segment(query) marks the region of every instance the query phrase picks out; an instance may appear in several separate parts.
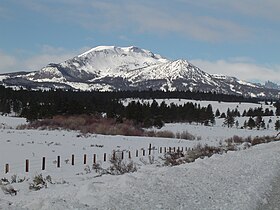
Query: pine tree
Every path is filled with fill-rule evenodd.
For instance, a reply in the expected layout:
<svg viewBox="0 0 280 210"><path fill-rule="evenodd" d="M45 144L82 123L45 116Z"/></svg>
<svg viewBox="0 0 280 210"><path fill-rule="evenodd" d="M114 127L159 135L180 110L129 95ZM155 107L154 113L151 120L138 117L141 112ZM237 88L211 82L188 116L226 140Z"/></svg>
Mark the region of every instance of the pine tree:
<svg viewBox="0 0 280 210"><path fill-rule="evenodd" d="M280 116L280 102L276 102L274 105L276 108L276 113L275 111L276 116Z"/></svg>
<svg viewBox="0 0 280 210"><path fill-rule="evenodd" d="M246 120L245 119L243 126L245 129L246 129L248 125Z"/></svg>
<svg viewBox="0 0 280 210"><path fill-rule="evenodd" d="M227 127L232 127L234 125L235 121L235 119L232 113L228 111L227 114L228 112L227 116L224 121L224 125L229 126Z"/></svg>
<svg viewBox="0 0 280 210"><path fill-rule="evenodd" d="M259 115L256 117L255 124L257 127L258 130L261 126L262 118L260 115Z"/></svg>
<svg viewBox="0 0 280 210"><path fill-rule="evenodd" d="M226 118L226 116L224 112L220 115L220 118Z"/></svg>
<svg viewBox="0 0 280 210"><path fill-rule="evenodd" d="M247 116L247 114L246 110L244 110L242 116L243 117Z"/></svg>
<svg viewBox="0 0 280 210"><path fill-rule="evenodd" d="M280 128L280 120L277 120L275 123L275 129L277 132Z"/></svg>
<svg viewBox="0 0 280 210"><path fill-rule="evenodd" d="M215 117L219 117L220 116L220 112L218 108L215 113Z"/></svg>
<svg viewBox="0 0 280 210"><path fill-rule="evenodd" d="M247 126L251 129L255 127L256 126L255 122L251 116L248 121Z"/></svg>
<svg viewBox="0 0 280 210"><path fill-rule="evenodd" d="M236 128L240 127L239 126L239 123L237 119L235 123Z"/></svg>

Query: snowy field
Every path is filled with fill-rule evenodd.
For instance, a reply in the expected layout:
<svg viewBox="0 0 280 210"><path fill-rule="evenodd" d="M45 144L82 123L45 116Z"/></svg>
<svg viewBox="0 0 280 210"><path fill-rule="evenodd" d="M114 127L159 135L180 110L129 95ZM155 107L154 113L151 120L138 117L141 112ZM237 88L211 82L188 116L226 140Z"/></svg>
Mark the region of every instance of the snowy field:
<svg viewBox="0 0 280 210"><path fill-rule="evenodd" d="M17 125L25 123L25 119L9 117L0 117L0 139L1 143L0 152L0 176L11 180L12 175L16 175L18 179L26 179L21 183L10 184L19 192L14 196L5 194L0 189L0 209L83 209L256 209L268 202L268 198L272 189L271 183L280 175L280 142L273 142L252 147L248 149L196 160L195 162L174 167L162 167L160 148L168 147L191 148L199 144L218 145L222 141L235 135L242 137L271 135L275 137L274 123L277 117L271 117L272 122L267 130L251 130L236 128L229 128L222 126L223 120L217 118L214 127L183 123L179 124L167 124L160 129L175 132L187 131L197 137L195 140L186 140L162 138L91 135L82 136L79 132L58 130L53 131L41 130L16 130ZM124 158L128 161L130 151L131 158L137 165L137 172L121 175L104 175L96 178L97 173L91 169L94 153L96 157L96 162L105 168L110 165L108 160L113 150L124 151ZM261 106L260 104L226 103L211 102L214 111L218 108L222 112L226 112L227 108L233 109L238 108L242 115L242 110ZM34 176L42 173L43 177L50 175L54 184L49 183L47 187L38 191L28 190ZM46 157L46 169L42 171L42 157ZM25 160L29 159L29 172L25 172ZM151 155L154 159L148 157L148 146L152 145ZM246 118L236 118L241 126ZM75 155L75 165L71 165L71 155ZM58 169L57 165L57 156L60 156L61 164ZM9 172L5 173L5 164L9 164ZM261 105L265 108L276 110L268 105ZM207 106L210 102L203 102L202 106ZM83 160L85 154L87 158L86 165ZM266 124L270 117L264 117ZM104 162L104 152L108 156ZM174 102L174 98L168 102ZM180 102L185 103L182 99Z"/></svg>
<svg viewBox="0 0 280 210"><path fill-rule="evenodd" d="M218 109L219 109L220 113L225 112L226 114L227 109L234 110L236 109L240 112L241 116L244 110L249 110L249 108L253 108L251 109L262 107L264 111L267 107L275 112L276 108L272 105L266 105L263 103L258 103L260 104L254 103L249 103L239 102L241 103L233 102L228 102L208 101L201 101L182 99L156 99L156 100L159 105L164 101L168 106L172 103L179 105L183 105L186 103L190 102L194 104L200 104L201 107L206 107L210 104L211 104L214 112ZM138 101L141 103L150 103L150 104L154 101L151 99L138 99L128 98L130 99L126 99L122 100L122 101L124 105L128 105L129 102L134 101Z"/></svg>

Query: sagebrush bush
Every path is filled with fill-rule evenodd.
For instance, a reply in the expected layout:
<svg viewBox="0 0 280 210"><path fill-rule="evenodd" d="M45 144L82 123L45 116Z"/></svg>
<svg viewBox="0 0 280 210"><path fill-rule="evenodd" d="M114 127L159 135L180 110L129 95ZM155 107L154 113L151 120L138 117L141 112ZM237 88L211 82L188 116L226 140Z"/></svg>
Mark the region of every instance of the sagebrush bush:
<svg viewBox="0 0 280 210"><path fill-rule="evenodd" d="M164 159L164 165L167 166L174 166L182 164L185 162L183 156L184 158L184 154L180 151L176 150L178 151L172 152L167 152L162 159L163 161Z"/></svg>
<svg viewBox="0 0 280 210"><path fill-rule="evenodd" d="M42 174L41 174L34 176L33 181L33 182L29 184L29 189L31 190L35 190L35 191L39 190L43 188L47 188L47 183L49 183L47 182L52 183L51 178L48 174L45 179Z"/></svg>
<svg viewBox="0 0 280 210"><path fill-rule="evenodd" d="M115 175L123 175L121 174L136 172L137 170L137 168L134 162L130 160L131 161L126 161L122 159L121 154L122 153L114 153L116 154L112 155L110 160L111 166L110 165L109 170L110 174Z"/></svg>
<svg viewBox="0 0 280 210"><path fill-rule="evenodd" d="M180 135L181 140L182 139L191 140L195 140L195 136L191 134L187 131L183 131Z"/></svg>
<svg viewBox="0 0 280 210"><path fill-rule="evenodd" d="M4 194L15 195L17 195L18 190L15 189L12 185L8 184L5 185L1 184L0 185L0 186Z"/></svg>
<svg viewBox="0 0 280 210"><path fill-rule="evenodd" d="M63 115L55 116L51 119L36 120L32 122L27 125L23 125L16 127L19 129L28 129L32 128L39 129L59 129L74 130L78 130L83 133L93 133L107 135L114 135L137 136L144 136L144 130L137 126L130 120L125 120L127 119L117 121L116 119L103 117L99 115L87 115L83 115L65 116Z"/></svg>
<svg viewBox="0 0 280 210"><path fill-rule="evenodd" d="M160 131L156 132L156 137L169 138L175 138L175 136L173 132L169 131Z"/></svg>
<svg viewBox="0 0 280 210"><path fill-rule="evenodd" d="M110 161L111 165L106 169L102 168L100 164L99 163L93 164L92 168L95 172L99 174L97 177L101 176L105 174L116 175L123 175L121 174L136 172L137 170L136 164L131 160L127 161L122 159L122 152L118 151L114 151L112 155L111 156Z"/></svg>

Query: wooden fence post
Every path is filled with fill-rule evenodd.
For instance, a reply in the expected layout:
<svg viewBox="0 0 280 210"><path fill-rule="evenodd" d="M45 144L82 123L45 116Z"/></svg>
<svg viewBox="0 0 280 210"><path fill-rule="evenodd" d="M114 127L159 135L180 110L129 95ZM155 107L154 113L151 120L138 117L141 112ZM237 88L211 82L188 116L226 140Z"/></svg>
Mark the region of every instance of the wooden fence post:
<svg viewBox="0 0 280 210"><path fill-rule="evenodd" d="M93 157L93 164L96 164L96 154L94 154Z"/></svg>
<svg viewBox="0 0 280 210"><path fill-rule="evenodd" d="M136 157L138 157L138 150L136 150Z"/></svg>
<svg viewBox="0 0 280 210"><path fill-rule="evenodd" d="M73 158L75 158L74 155L75 154L72 154L71 161L71 163L72 167L75 163L75 159Z"/></svg>
<svg viewBox="0 0 280 210"><path fill-rule="evenodd" d="M131 152L129 150L129 159L131 159Z"/></svg>
<svg viewBox="0 0 280 210"><path fill-rule="evenodd" d="M29 172L29 161L30 160L26 159L25 164L25 172Z"/></svg>
<svg viewBox="0 0 280 210"><path fill-rule="evenodd" d="M143 156L145 156L145 149L143 149Z"/></svg>
<svg viewBox="0 0 280 210"><path fill-rule="evenodd" d="M121 157L122 161L124 158L124 152L122 150Z"/></svg>
<svg viewBox="0 0 280 210"><path fill-rule="evenodd" d="M42 160L42 170L45 170L46 165L45 164L45 157L43 157Z"/></svg>
<svg viewBox="0 0 280 210"><path fill-rule="evenodd" d="M166 147L164 147L164 153L168 152L167 151Z"/></svg>
<svg viewBox="0 0 280 210"><path fill-rule="evenodd" d="M160 147L160 153L162 153L162 147Z"/></svg>
<svg viewBox="0 0 280 210"><path fill-rule="evenodd" d="M106 162L106 153L104 153L104 162Z"/></svg>
<svg viewBox="0 0 280 210"><path fill-rule="evenodd" d="M60 168L60 156L57 156L57 168Z"/></svg>
<svg viewBox="0 0 280 210"><path fill-rule="evenodd" d="M9 164L5 164L5 173L8 173L9 171Z"/></svg>
<svg viewBox="0 0 280 210"><path fill-rule="evenodd" d="M86 164L87 162L87 156L88 155L84 154L83 163Z"/></svg>
<svg viewBox="0 0 280 210"><path fill-rule="evenodd" d="M151 155L151 151L152 147L151 149L151 144L149 144L149 150L148 148L149 152L148 154Z"/></svg>

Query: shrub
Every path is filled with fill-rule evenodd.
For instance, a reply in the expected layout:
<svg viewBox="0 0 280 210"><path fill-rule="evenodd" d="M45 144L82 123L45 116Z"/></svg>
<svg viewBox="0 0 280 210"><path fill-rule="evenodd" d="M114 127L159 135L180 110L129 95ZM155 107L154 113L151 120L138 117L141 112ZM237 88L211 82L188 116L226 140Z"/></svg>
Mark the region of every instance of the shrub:
<svg viewBox="0 0 280 210"><path fill-rule="evenodd" d="M16 183L17 181L17 175L12 175L11 178L11 183Z"/></svg>
<svg viewBox="0 0 280 210"><path fill-rule="evenodd" d="M55 116L51 119L36 120L31 123L27 125L18 126L18 129L28 129L32 128L39 129L57 129L78 130L84 134L87 133L94 133L106 135L115 135L138 136L143 136L145 132L141 128L135 125L132 121L128 120L124 120L102 117L99 115L82 115L66 116L58 115L60 116Z"/></svg>
<svg viewBox="0 0 280 210"><path fill-rule="evenodd" d="M175 136L173 132L169 131L159 131L157 132L156 133L157 138L158 137L167 138L175 138Z"/></svg>
<svg viewBox="0 0 280 210"><path fill-rule="evenodd" d="M187 131L183 131L181 134L181 139L191 140L195 140L195 136L191 134Z"/></svg>
<svg viewBox="0 0 280 210"><path fill-rule="evenodd" d="M199 158L210 157L214 154L222 154L225 150L221 147L217 147L209 146L207 145L203 146L200 144L199 143L196 147L183 153L182 151L169 152L165 154L164 158L161 159L164 160L164 165L169 166L174 166L179 165L185 163L189 163L193 162L197 159Z"/></svg>
<svg viewBox="0 0 280 210"><path fill-rule="evenodd" d="M0 184L1 188L4 193L4 194L17 195L18 190L14 189L14 187L13 186L9 184L5 185Z"/></svg>
<svg viewBox="0 0 280 210"><path fill-rule="evenodd" d="M178 151L174 152L167 152L162 159L163 161L164 159L164 165L167 166L174 166L179 165L185 162L183 158L184 156L184 155L181 151Z"/></svg>
<svg viewBox="0 0 280 210"><path fill-rule="evenodd" d="M126 161L122 159L122 152L119 151L115 152L115 150L111 156L110 161L111 164L110 167L106 169L102 168L100 164L99 163L93 164L92 168L94 171L100 175L95 176L97 177L101 176L105 174L116 175L121 175L127 173L131 173L137 171L137 169L136 164L132 161L131 160L127 162Z"/></svg>
<svg viewBox="0 0 280 210"><path fill-rule="evenodd" d="M47 182L52 183L51 178L52 177L48 176L45 178L41 175L43 174L38 174L40 175L36 175L33 179L33 181L34 182L30 183L29 188L31 190L35 190L35 191L39 190L43 188L47 188Z"/></svg>
<svg viewBox="0 0 280 210"><path fill-rule="evenodd" d="M122 153L115 153L115 155L112 155L110 160L111 166L110 165L109 170L110 174L115 175L121 175L127 173L131 173L137 171L137 168L133 161L126 162L126 161L122 159L121 154Z"/></svg>
<svg viewBox="0 0 280 210"><path fill-rule="evenodd" d="M260 137L256 136L258 137L253 138L251 141L252 146L259 144L266 143L273 141L275 141L275 138L274 137L266 136Z"/></svg>
<svg viewBox="0 0 280 210"><path fill-rule="evenodd" d="M156 137L156 134L157 132L153 130L149 131L145 131L145 136L152 137Z"/></svg>

